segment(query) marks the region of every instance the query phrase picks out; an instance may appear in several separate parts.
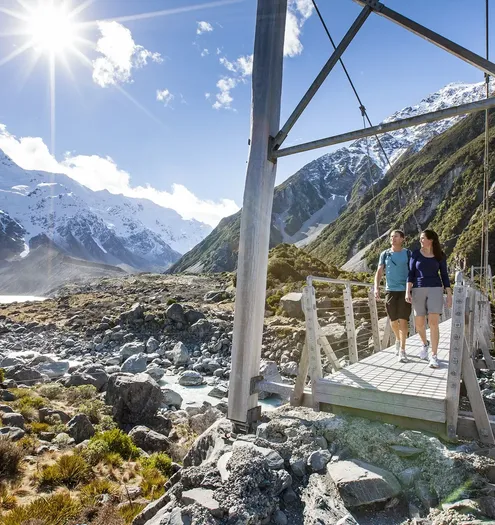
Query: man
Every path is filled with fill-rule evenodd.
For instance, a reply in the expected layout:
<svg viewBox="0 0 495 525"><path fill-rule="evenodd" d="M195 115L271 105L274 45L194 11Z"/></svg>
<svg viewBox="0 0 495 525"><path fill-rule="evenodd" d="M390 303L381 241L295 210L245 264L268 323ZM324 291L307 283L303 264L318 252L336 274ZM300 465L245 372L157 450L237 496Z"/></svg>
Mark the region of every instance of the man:
<svg viewBox="0 0 495 525"><path fill-rule="evenodd" d="M379 287L385 269L386 285L386 294L385 298L387 314L390 319L391 327L396 337L396 341L395 345L399 362L407 362L407 358L405 349L408 332L408 325L411 312L411 304L405 301L405 296L406 292L409 267L409 261L411 254L410 250L403 248L405 236L403 231L399 230L393 230L390 235L390 240L391 248L384 251L380 255L378 268L374 280L375 298L380 300L380 294Z"/></svg>

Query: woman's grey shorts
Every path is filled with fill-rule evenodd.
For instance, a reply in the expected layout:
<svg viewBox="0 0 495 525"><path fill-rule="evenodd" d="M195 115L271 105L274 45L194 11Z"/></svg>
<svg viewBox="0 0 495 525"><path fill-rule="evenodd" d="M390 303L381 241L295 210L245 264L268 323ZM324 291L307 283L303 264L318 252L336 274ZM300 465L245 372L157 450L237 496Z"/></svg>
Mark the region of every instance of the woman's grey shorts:
<svg viewBox="0 0 495 525"><path fill-rule="evenodd" d="M412 288L412 304L415 316L425 316L428 314L442 314L444 305L443 296L443 287L426 287L422 288Z"/></svg>

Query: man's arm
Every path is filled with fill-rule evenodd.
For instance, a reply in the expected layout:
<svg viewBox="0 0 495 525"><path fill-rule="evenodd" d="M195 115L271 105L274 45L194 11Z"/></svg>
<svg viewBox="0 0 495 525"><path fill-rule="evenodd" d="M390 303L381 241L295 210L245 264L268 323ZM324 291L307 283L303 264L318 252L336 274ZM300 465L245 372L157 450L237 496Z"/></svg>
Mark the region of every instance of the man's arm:
<svg viewBox="0 0 495 525"><path fill-rule="evenodd" d="M384 269L384 265L379 265L375 274L374 283L374 287L375 297L377 300L380 299L380 285L383 275Z"/></svg>

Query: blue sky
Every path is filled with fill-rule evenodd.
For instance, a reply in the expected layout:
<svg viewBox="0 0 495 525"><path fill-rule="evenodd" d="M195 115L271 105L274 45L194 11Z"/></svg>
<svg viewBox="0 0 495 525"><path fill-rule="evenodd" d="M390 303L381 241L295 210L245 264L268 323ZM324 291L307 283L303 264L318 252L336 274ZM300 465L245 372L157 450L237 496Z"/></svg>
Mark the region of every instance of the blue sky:
<svg viewBox="0 0 495 525"><path fill-rule="evenodd" d="M8 56L19 51L34 36L29 17L40 1L45 7L53 0L2 0L0 18L0 146L25 168L63 171L89 187L151 198L159 203L176 209L185 218L195 218L213 225L223 216L234 212L242 203L249 131L250 103L250 58L253 47L256 0L204 2L197 0L104 0L67 2L69 9L85 7L72 18L79 36L86 41L74 43L80 54L69 51L55 54L54 96L50 96L49 52L39 43L7 61ZM453 81L478 82L483 79L482 73L429 43L376 15L370 17L343 57L374 123ZM287 35L282 106L282 121L289 114L330 55L331 47L309 0L290 0L290 30ZM484 54L484 0L470 0L468 10L464 0L416 0L412 2L389 0L383 3L478 53ZM331 74L287 139L287 145L355 129L363 125L357 104L339 66ZM339 41L361 9L353 0L318 0L334 40ZM279 160L277 183L282 182L309 161L331 150L323 149ZM165 10L177 12L133 19L137 15ZM51 100L56 101L53 114Z"/></svg>

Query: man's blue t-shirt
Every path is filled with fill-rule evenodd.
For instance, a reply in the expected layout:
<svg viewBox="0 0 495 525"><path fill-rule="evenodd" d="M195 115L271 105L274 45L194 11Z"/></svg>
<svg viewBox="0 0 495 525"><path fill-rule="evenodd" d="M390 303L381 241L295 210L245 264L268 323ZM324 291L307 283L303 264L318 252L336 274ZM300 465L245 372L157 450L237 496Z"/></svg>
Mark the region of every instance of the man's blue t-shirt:
<svg viewBox="0 0 495 525"><path fill-rule="evenodd" d="M404 249L396 253L389 248L381 253L379 261L379 265L385 266L386 287L386 291L406 291L407 282L409 270L409 266L410 250Z"/></svg>

